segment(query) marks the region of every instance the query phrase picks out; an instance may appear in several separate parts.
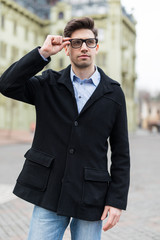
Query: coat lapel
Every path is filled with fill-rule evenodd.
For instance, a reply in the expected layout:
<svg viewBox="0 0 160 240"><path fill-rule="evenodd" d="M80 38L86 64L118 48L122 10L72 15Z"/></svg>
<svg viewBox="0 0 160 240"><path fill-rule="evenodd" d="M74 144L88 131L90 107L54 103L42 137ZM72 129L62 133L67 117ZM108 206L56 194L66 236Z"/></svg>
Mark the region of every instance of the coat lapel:
<svg viewBox="0 0 160 240"><path fill-rule="evenodd" d="M56 81L59 83L65 85L65 86L69 91L72 95L73 96L75 96L73 87L70 77L70 69L71 65L69 65L66 69L62 70L62 72L61 77Z"/></svg>
<svg viewBox="0 0 160 240"><path fill-rule="evenodd" d="M56 81L60 84L63 84L68 90L71 93L75 109L75 113L77 117L78 115L78 110L76 101L75 96L73 85L70 78L70 71L71 65L69 65L66 69L62 70L62 72L60 73L62 73L60 78Z"/></svg>
<svg viewBox="0 0 160 240"><path fill-rule="evenodd" d="M113 91L113 89L111 85L110 78L106 75L105 74L99 67L98 69L99 73L100 71L101 79L99 84L91 96L86 103L82 109L80 113L80 115L85 111L96 101L104 95L104 94L109 93Z"/></svg>

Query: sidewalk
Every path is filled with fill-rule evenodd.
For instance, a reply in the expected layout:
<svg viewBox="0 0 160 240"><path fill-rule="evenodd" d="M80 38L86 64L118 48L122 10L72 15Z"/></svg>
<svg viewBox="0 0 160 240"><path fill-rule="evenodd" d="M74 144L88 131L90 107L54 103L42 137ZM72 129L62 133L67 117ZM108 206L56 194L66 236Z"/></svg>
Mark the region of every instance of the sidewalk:
<svg viewBox="0 0 160 240"><path fill-rule="evenodd" d="M0 145L6 145L20 143L31 143L33 138L33 134L32 133L28 131L12 130L13 131L8 130L0 129Z"/></svg>

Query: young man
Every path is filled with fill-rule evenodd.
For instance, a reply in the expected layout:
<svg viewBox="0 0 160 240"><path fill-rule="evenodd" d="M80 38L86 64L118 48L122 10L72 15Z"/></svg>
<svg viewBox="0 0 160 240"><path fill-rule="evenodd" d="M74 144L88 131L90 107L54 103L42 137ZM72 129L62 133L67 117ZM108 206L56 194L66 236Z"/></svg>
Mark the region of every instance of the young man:
<svg viewBox="0 0 160 240"><path fill-rule="evenodd" d="M49 35L40 49L36 48L10 67L2 76L0 80L0 87L1 93L8 97L34 105L36 110L36 130L32 145L25 155L26 160L13 192L19 197L35 205L31 222L28 240L59 240L63 238L64 231L70 222L72 240L97 240L101 239L102 222L108 215L108 219L103 227L104 232L113 227L119 220L122 210L126 208L129 183L129 172L130 164L125 99L119 83L106 76L103 71L94 65L94 60L99 48L96 30L92 19L86 17L81 19L73 19L66 26L64 30L64 37ZM36 75L51 59L49 57L56 54L64 48L70 59L71 65L59 72L47 70L40 75ZM108 140L109 140L112 152L110 174L108 170L107 152L108 148Z"/></svg>

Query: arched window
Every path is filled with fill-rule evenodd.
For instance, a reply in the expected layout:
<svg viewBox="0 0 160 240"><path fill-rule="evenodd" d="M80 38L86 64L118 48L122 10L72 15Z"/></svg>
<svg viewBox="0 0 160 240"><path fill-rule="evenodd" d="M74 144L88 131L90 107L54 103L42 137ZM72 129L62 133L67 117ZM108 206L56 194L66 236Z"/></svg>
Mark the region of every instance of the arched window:
<svg viewBox="0 0 160 240"><path fill-rule="evenodd" d="M61 12L59 12L58 17L58 19L63 19L64 18L64 14L61 10Z"/></svg>
<svg viewBox="0 0 160 240"><path fill-rule="evenodd" d="M1 28L4 29L5 27L5 16L3 14L1 17Z"/></svg>

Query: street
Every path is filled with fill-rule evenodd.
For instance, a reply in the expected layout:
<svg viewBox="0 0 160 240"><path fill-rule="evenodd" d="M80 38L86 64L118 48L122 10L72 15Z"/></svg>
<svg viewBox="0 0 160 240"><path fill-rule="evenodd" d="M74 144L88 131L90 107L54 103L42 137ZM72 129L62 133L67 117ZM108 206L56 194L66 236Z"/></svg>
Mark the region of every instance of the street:
<svg viewBox="0 0 160 240"><path fill-rule="evenodd" d="M115 227L108 231L102 233L102 240L160 240L160 160L160 134L155 132L151 133L142 131L137 131L139 132L130 134L131 167L131 185L129 195L127 211L123 211L120 221ZM0 240L25 240L27 236L30 218L32 213L33 205L30 204L18 198L12 194L12 191L18 175L24 163L24 154L30 147L29 143L19 143L15 144L10 144L0 145ZM69 226L65 233L64 240L69 240L70 238Z"/></svg>

